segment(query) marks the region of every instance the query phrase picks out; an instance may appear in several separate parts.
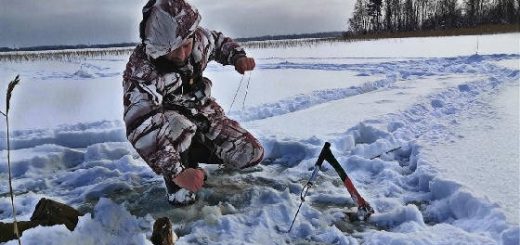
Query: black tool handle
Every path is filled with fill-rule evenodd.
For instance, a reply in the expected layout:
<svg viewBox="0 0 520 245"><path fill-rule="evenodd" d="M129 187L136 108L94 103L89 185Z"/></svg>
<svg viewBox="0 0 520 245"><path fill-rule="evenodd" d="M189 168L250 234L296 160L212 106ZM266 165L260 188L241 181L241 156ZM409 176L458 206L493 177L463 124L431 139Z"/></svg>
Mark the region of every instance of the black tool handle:
<svg viewBox="0 0 520 245"><path fill-rule="evenodd" d="M323 162L327 157L327 155L331 155L330 146L332 145L328 142L325 142L324 146L321 151L317 160L315 164L316 166L321 167L323 163Z"/></svg>

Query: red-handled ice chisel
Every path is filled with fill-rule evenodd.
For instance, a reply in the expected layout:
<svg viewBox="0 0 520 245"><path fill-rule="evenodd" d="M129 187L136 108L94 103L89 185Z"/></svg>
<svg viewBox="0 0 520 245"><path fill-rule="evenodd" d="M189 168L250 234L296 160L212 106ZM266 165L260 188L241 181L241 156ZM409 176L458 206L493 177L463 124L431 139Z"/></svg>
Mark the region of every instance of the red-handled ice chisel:
<svg viewBox="0 0 520 245"><path fill-rule="evenodd" d="M317 174L322 165L325 159L332 166L338 174L357 206L357 214L348 216L351 221L356 220L360 220L362 221L368 219L374 212L373 208L369 204L359 193L345 171L341 166L332 153L330 149L331 144L328 142L326 142L320 153L315 165L314 171L304 187L300 195L301 202L296 213L289 229L287 232L291 231L297 216L308 192L313 183L317 176Z"/></svg>

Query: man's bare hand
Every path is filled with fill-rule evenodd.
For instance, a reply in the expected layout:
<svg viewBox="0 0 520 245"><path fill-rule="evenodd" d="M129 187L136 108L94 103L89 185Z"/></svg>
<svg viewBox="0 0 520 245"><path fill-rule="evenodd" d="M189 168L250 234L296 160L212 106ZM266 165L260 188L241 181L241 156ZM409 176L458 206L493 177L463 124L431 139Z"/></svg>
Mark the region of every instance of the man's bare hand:
<svg viewBox="0 0 520 245"><path fill-rule="evenodd" d="M239 58L235 61L235 70L241 74L243 74L247 71L250 71L254 69L256 65L254 59L249 57L244 56Z"/></svg>

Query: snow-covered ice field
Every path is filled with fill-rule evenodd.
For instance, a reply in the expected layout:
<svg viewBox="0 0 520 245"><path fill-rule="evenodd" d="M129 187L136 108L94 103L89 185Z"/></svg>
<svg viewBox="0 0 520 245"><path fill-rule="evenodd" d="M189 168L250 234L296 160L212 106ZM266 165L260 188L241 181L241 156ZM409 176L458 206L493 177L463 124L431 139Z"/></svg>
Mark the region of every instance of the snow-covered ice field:
<svg viewBox="0 0 520 245"><path fill-rule="evenodd" d="M196 205L175 209L166 203L162 179L151 171L126 140L122 121L122 99L121 76L128 58L123 56L75 59L70 61L31 61L19 63L0 62L0 91L5 91L8 81L20 73L22 81L13 94L11 115L15 201L18 220L28 220L38 200L45 197L71 204L84 214L72 233L63 226L41 227L25 231L22 237L23 244L152 244L148 240L154 219L166 216L173 221L179 244L519 244L520 177L519 136L520 33L495 35L434 38L391 39L345 43L324 43L311 47L254 49L247 52L257 59L257 70L242 77L231 68L212 63L205 74L214 81L213 95L228 113L241 78L242 86L229 115L258 136L266 149L265 161L259 166L239 172L224 170L208 164L209 177ZM361 193L377 212L365 223L346 221L345 212L355 206L332 167L326 165L304 204L291 234L285 233L299 204L299 194L310 175L318 153L326 140L331 142L333 151ZM2 157L0 163L0 222L13 221L8 190L6 157ZM5 132L1 132L2 156L6 155ZM243 100L248 79L250 83L247 99ZM381 154L397 147L401 149L385 154Z"/></svg>

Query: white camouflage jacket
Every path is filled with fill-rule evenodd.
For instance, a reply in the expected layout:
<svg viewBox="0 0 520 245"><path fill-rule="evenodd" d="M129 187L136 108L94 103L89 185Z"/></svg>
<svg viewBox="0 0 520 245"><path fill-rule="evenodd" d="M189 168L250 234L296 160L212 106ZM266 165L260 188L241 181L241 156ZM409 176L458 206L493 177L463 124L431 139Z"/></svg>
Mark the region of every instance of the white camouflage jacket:
<svg viewBox="0 0 520 245"><path fill-rule="evenodd" d="M164 109L163 104L166 100L181 107L189 107L193 105L191 102L204 103L207 99L212 99L210 94L211 86L209 79L202 79L202 73L206 67L209 61L213 60L224 65L228 65L233 64L238 57L245 56L244 50L235 42L232 39L225 36L220 32L212 31L198 27L193 36L194 39L193 50L188 63L183 67L167 71L162 71L157 65L152 58L148 57L145 52L145 47L142 43L136 47L128 62L123 76L124 98L124 120L127 126L127 135L137 127L149 117ZM195 91L188 91L184 89L183 82L194 86L203 92L203 96L195 96Z"/></svg>

